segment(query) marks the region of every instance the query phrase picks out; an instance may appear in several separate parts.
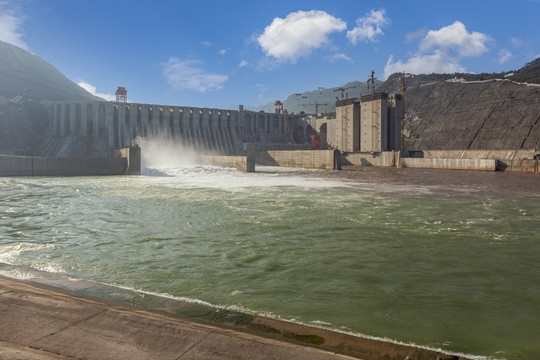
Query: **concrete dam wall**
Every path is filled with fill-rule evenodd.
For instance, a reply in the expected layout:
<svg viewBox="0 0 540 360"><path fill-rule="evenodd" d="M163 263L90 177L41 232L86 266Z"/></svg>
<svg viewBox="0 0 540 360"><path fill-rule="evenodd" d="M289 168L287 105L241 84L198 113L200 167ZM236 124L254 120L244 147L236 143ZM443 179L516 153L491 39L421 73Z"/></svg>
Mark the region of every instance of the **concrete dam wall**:
<svg viewBox="0 0 540 360"><path fill-rule="evenodd" d="M280 114L247 111L240 105L238 110L231 110L130 103L96 102L62 102L52 103L49 108L49 136L43 145L42 156L108 156L112 150L133 145L137 137L172 140L201 152L212 154L225 154L230 155L242 153L244 143L255 143L263 145L275 145L292 144L292 140L287 125L288 125L296 138L298 133L306 134L294 115L285 115L286 122ZM303 139L303 143L308 139L305 135Z"/></svg>

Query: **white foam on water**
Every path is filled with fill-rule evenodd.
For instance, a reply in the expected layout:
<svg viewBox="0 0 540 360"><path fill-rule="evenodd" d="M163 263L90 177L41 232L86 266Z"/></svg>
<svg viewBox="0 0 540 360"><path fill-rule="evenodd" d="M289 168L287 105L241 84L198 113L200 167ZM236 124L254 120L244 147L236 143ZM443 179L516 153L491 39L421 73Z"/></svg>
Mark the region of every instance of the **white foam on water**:
<svg viewBox="0 0 540 360"><path fill-rule="evenodd" d="M142 164L143 171L148 168L152 169L182 166L200 164L200 152L169 139L149 139L142 137L137 137L134 142L141 147L142 160Z"/></svg>
<svg viewBox="0 0 540 360"><path fill-rule="evenodd" d="M431 194L441 190L436 187L373 183L369 183L348 179L333 179L323 178L323 174L329 170L288 168L284 167L257 165L255 173L245 173L234 169L203 165L201 156L209 153L202 150L195 150L190 146L166 139L151 139L138 137L135 141L142 149L142 174L146 177L150 177L155 182L161 185L186 188L204 188L219 189L229 191L241 191L249 188L294 187L309 190L336 188L353 188L362 191L419 195Z"/></svg>
<svg viewBox="0 0 540 360"><path fill-rule="evenodd" d="M207 188L229 190L238 190L255 187L277 187L282 186L312 189L339 187L349 187L348 182L325 179L317 176L317 172L322 170L305 170L311 176L282 176L299 169L268 166L257 166L256 173L245 173L234 169L202 165L201 156L204 152L194 150L187 146L164 139L154 139L138 138L134 141L142 148L142 173L160 184L176 187L186 187Z"/></svg>
<svg viewBox="0 0 540 360"><path fill-rule="evenodd" d="M11 265L23 265L31 267L31 268L50 273L63 273L64 271L63 267L53 262L49 259L43 259L38 256L34 258L27 264L27 261L20 258L22 253L27 252L38 252L42 250L54 248L54 244L17 243L19 244L8 246L0 246L0 263L3 263ZM28 274L23 271L17 270L12 270L8 276L20 279L28 279Z"/></svg>
<svg viewBox="0 0 540 360"><path fill-rule="evenodd" d="M2 267L0 271L0 275L10 278L14 279L23 280L29 280L35 277L34 275L33 275L28 271L23 270L15 268L7 267L6 268Z"/></svg>
<svg viewBox="0 0 540 360"><path fill-rule="evenodd" d="M31 251L39 251L45 249L49 249L54 248L54 244L46 244L24 243L19 243L15 245L5 246L0 246L0 262L7 263L7 264L16 265L16 261L19 256L22 252Z"/></svg>
<svg viewBox="0 0 540 360"><path fill-rule="evenodd" d="M294 175L282 176L287 170L280 172L281 168L277 168L275 172L270 173L266 172L258 173L245 173L235 169L201 165L187 165L179 167L164 167L148 170L147 175L158 174L151 181L164 186L183 188L208 188L234 191L251 188L294 187L306 189L322 189L342 187L350 187L352 183L339 180L325 179L321 177L317 177L315 172L312 177Z"/></svg>

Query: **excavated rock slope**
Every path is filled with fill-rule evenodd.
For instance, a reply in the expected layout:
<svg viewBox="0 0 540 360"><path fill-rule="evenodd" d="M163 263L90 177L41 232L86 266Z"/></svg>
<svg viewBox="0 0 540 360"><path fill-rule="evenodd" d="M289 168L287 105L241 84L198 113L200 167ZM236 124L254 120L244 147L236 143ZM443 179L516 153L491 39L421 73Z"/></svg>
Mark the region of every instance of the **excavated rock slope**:
<svg viewBox="0 0 540 360"><path fill-rule="evenodd" d="M499 150L540 149L540 86L520 84L505 80L478 82L457 82L441 81L421 84L413 79L407 82L405 118L403 124L404 148L410 150L481 150L488 149Z"/></svg>

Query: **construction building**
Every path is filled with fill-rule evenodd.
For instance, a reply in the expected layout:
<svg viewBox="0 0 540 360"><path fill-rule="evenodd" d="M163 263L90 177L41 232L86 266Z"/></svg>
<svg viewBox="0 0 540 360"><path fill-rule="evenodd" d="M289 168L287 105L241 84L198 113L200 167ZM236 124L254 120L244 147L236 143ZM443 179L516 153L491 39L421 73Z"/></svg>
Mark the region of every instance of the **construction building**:
<svg viewBox="0 0 540 360"><path fill-rule="evenodd" d="M362 98L340 100L336 102L336 113L325 116L312 115L304 116L304 121L307 125L306 128L320 135L322 148L331 147L344 152L380 152L396 150L401 150L401 95L396 94L389 98L387 93L376 93L371 95L362 96Z"/></svg>

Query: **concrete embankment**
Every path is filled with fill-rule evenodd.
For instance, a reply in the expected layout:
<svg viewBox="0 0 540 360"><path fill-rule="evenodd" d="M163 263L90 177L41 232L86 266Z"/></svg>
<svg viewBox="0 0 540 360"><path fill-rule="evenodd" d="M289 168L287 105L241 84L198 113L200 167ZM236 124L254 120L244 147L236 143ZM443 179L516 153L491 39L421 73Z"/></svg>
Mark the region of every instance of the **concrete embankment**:
<svg viewBox="0 0 540 360"><path fill-rule="evenodd" d="M269 150L255 151L255 146L248 146L247 152L247 156L203 156L203 161L205 164L218 166L235 168L241 171L251 172L255 171L255 163L271 166L292 167L298 168L313 169L340 170L341 167L339 151L333 150Z"/></svg>
<svg viewBox="0 0 540 360"><path fill-rule="evenodd" d="M431 169L462 170L495 171L497 167L497 160L492 159L454 158L402 157L400 151L394 151L390 152L362 153L360 152L342 154L342 162L347 165L362 166L393 167L401 167L414 168Z"/></svg>
<svg viewBox="0 0 540 360"><path fill-rule="evenodd" d="M0 176L82 176L105 175L139 175L141 170L141 162L140 149L136 146L125 148L119 150L116 156L107 158L63 158L14 156L0 155Z"/></svg>
<svg viewBox="0 0 540 360"><path fill-rule="evenodd" d="M442 164L442 166L450 160L457 164L463 161L464 170L487 170L491 170L492 165L485 161L481 162L475 162L478 160L488 160L495 161L495 170L500 171L534 173L538 173L539 160L535 159L539 151L533 149L531 150L434 150L414 151L410 154L412 158L421 158L430 159L432 163ZM422 161L413 160L410 162L413 166ZM488 168L485 168L486 164Z"/></svg>
<svg viewBox="0 0 540 360"><path fill-rule="evenodd" d="M0 276L0 311L2 318L0 325L0 356L18 353L22 359L63 359L67 358L90 359L291 359L397 359L421 360L426 359L453 360L466 360L466 358L408 346L361 338L349 335L245 314L241 316L225 310L201 311L198 304L185 304L180 308L188 312L192 306L197 307L197 313L205 315L209 321L198 321L109 304L77 296L71 291L63 291L44 284L16 281ZM93 288L90 282L72 280L72 287ZM228 323L223 319L231 319Z"/></svg>
<svg viewBox="0 0 540 360"><path fill-rule="evenodd" d="M377 152L373 153L367 152L361 152L343 153L341 156L341 162L343 165L366 166L389 167L396 166L396 162L399 162L399 152L390 151L388 152Z"/></svg>
<svg viewBox="0 0 540 360"><path fill-rule="evenodd" d="M540 164L540 160L534 159L514 159L512 160L508 160L503 162L499 161L498 169L502 171L513 172L536 173L537 175L539 172Z"/></svg>
<svg viewBox="0 0 540 360"><path fill-rule="evenodd" d="M490 171L495 171L497 168L497 160L491 159L444 159L422 158L402 158L400 164L401 167L415 168L432 169L461 170Z"/></svg>
<svg viewBox="0 0 540 360"><path fill-rule="evenodd" d="M204 160L206 164L235 168L242 171L255 171L247 169L249 164L257 163L263 165L303 168L310 169L325 169L330 170L341 169L341 165L350 166L401 167L409 168L455 170L492 171L539 173L540 160L533 158L537 152L533 150L483 151L415 151L403 156L401 151L375 152L361 152L341 153L336 150L268 150L252 152L247 156L205 156Z"/></svg>
<svg viewBox="0 0 540 360"><path fill-rule="evenodd" d="M253 144L248 144L246 147L246 156L202 156L203 161L206 165L210 165L224 167L234 168L240 171L249 172L254 172L255 170L256 146Z"/></svg>
<svg viewBox="0 0 540 360"><path fill-rule="evenodd" d="M339 170L341 167L339 151L335 150L268 150L266 151L257 151L256 158L256 162L262 165L315 169Z"/></svg>
<svg viewBox="0 0 540 360"><path fill-rule="evenodd" d="M535 150L454 150L449 151L441 150L429 150L425 151L408 151L402 157L402 153L397 151L368 153L364 152L344 153L341 156L342 165L363 166L392 167L402 167L428 169L461 170L490 171L502 171L515 172L538 173L539 170L540 160L533 158L539 153Z"/></svg>

